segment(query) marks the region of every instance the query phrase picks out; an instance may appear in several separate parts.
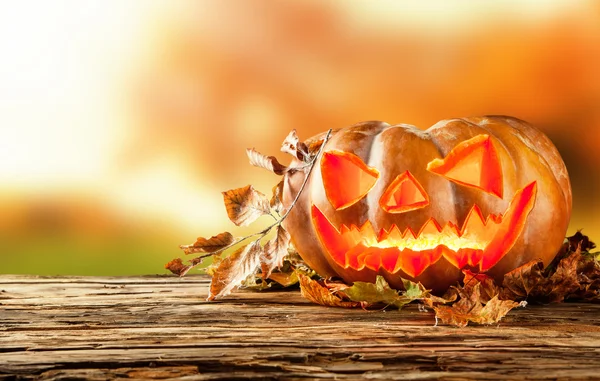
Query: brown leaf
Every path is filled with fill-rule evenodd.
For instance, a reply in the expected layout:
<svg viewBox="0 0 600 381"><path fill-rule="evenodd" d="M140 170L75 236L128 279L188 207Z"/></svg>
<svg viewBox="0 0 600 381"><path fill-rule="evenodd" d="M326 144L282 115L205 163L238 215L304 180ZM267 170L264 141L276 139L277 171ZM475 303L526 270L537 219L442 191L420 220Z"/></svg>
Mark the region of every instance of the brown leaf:
<svg viewBox="0 0 600 381"><path fill-rule="evenodd" d="M269 199L262 193L254 189L253 185L248 185L244 187L223 192L224 201L227 211L227 213L231 221L238 226L246 226L253 222L259 217L270 213Z"/></svg>
<svg viewBox="0 0 600 381"><path fill-rule="evenodd" d="M463 270L464 277L463 281L464 289L469 289L467 288L473 287L477 284L480 284L481 300L484 303L486 303L495 296L500 294L501 288L497 286L492 278L482 273L474 273L468 270Z"/></svg>
<svg viewBox="0 0 600 381"><path fill-rule="evenodd" d="M296 132L296 130L292 130L286 137L283 142L281 147L281 151L289 154L295 157L301 161L307 161L309 158L308 152L308 148L305 143L300 142Z"/></svg>
<svg viewBox="0 0 600 381"><path fill-rule="evenodd" d="M279 183L272 188L272 196L270 202L270 207L278 213L283 213L284 208L282 202L282 198L284 185L284 181L282 179Z"/></svg>
<svg viewBox="0 0 600 381"><path fill-rule="evenodd" d="M502 299L520 299L528 297L531 294L538 294L544 288L546 281L543 274L543 262L534 260L529 262L522 266L506 274L504 277L502 285L503 286L502 295Z"/></svg>
<svg viewBox="0 0 600 381"><path fill-rule="evenodd" d="M267 156L260 153L253 148L245 150L249 159L251 165L262 168L266 169L278 175L283 175L288 169L286 166L278 162L277 158L273 156Z"/></svg>
<svg viewBox="0 0 600 381"><path fill-rule="evenodd" d="M432 308L434 308L436 319L436 325L439 318L444 324L451 325L457 327L464 327L468 325L469 319L465 314L454 309L454 306L437 306Z"/></svg>
<svg viewBox="0 0 600 381"><path fill-rule="evenodd" d="M580 289L570 296L570 298L587 301L596 301L600 300L600 264L594 253L591 257L582 255L582 259L578 266L578 280L580 284Z"/></svg>
<svg viewBox="0 0 600 381"><path fill-rule="evenodd" d="M298 275L298 274L296 271L289 273L274 272L270 274L268 279L270 279L276 282L282 286L284 287L288 287L298 283L299 282Z"/></svg>
<svg viewBox="0 0 600 381"><path fill-rule="evenodd" d="M432 303L430 291L426 289L421 283L415 283L406 279L402 279L404 287L404 291L398 291L389 286L389 285L383 276L377 275L375 283L355 281L352 286L344 289L341 292L349 297L353 301L360 302L364 309L376 305L382 305L386 307L393 306L399 309L403 308L407 304L417 300L422 301L429 299L428 303Z"/></svg>
<svg viewBox="0 0 600 381"><path fill-rule="evenodd" d="M165 265L165 269L167 269L173 273L174 274L180 276L186 273L190 266L183 264L181 258L177 258L172 260Z"/></svg>
<svg viewBox="0 0 600 381"><path fill-rule="evenodd" d="M202 237L198 237L195 243L190 245L181 245L180 247L184 252L185 254L198 253L198 252L205 253L210 253L218 251L223 249L230 245L234 242L234 238L230 232L224 232L219 234L208 239Z"/></svg>
<svg viewBox="0 0 600 381"><path fill-rule="evenodd" d="M526 304L522 304L508 300L500 300L497 295L490 299L484 307L481 298L481 283L476 283L473 287L458 289L461 299L450 307L446 306L435 306L434 308L437 318L441 319L443 323L459 327L463 327L472 322L479 324L491 324L496 323L502 319L508 312L519 305L523 306Z"/></svg>
<svg viewBox="0 0 600 381"><path fill-rule="evenodd" d="M356 302L346 301L336 294L332 293L328 288L324 286L319 282L303 274L299 273L298 275L300 283L301 295L305 298L314 303L326 306L349 308L353 308L361 306L361 302Z"/></svg>
<svg viewBox="0 0 600 381"><path fill-rule="evenodd" d="M527 303L523 302L519 303L514 301L508 300L500 300L498 296L494 296L489 302L487 302L480 312L476 320L472 320L479 324L493 324L498 322L510 312L514 308L519 307L525 307Z"/></svg>
<svg viewBox="0 0 600 381"><path fill-rule="evenodd" d="M260 263L260 257L264 251L257 240L254 242L239 249L219 263L218 267L214 270L210 286L209 295L208 300L212 300L226 296L236 287L240 285L247 277L255 272Z"/></svg>
<svg viewBox="0 0 600 381"><path fill-rule="evenodd" d="M580 229L572 236L567 238L568 243L570 251L575 251L579 248L582 252L586 252L596 247L595 243L589 240L589 237L581 233Z"/></svg>
<svg viewBox="0 0 600 381"><path fill-rule="evenodd" d="M584 259L581 254L580 246L576 251L569 256L565 258L559 263L555 272L548 279L545 292L549 297L551 302L561 302L566 298L575 293L581 288L581 284L579 282L578 269L580 264Z"/></svg>
<svg viewBox="0 0 600 381"><path fill-rule="evenodd" d="M542 270L543 264L534 260L505 275L503 283L504 288L502 294L502 299L525 299L529 301L546 303L553 302L561 302L567 299L573 299L594 300L598 294L598 285L600 285L600 267L594 258L582 254L581 245L573 252L560 252L562 258L545 271Z"/></svg>
<svg viewBox="0 0 600 381"><path fill-rule="evenodd" d="M450 287L441 298L430 293L420 301L426 306L432 308L436 305L440 304L444 304L451 303L457 300L458 296L458 292L455 287Z"/></svg>
<svg viewBox="0 0 600 381"><path fill-rule="evenodd" d="M267 242L264 248L264 256L260 259L262 259L261 263L263 275L263 279L267 279L275 267L280 267L283 263L284 258L288 255L288 249L290 241L290 235L284 227L280 225L277 228L276 236Z"/></svg>
<svg viewBox="0 0 600 381"><path fill-rule="evenodd" d="M352 287L338 279L326 278L327 279L323 279L323 283L326 288L330 291L334 293L342 292L346 289L350 287Z"/></svg>

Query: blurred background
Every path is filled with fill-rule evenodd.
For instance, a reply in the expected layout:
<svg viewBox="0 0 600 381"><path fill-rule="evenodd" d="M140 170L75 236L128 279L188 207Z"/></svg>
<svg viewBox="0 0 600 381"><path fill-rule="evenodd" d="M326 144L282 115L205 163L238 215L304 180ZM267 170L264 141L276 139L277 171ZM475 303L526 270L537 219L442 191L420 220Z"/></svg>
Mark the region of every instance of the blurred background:
<svg viewBox="0 0 600 381"><path fill-rule="evenodd" d="M527 120L547 133L563 155L573 183L574 209L570 233L579 229L600 240L600 1L505 1L501 2L439 1L248 1L110 0L34 1L22 0L0 4L0 273L69 274L106 275L164 273L163 263L181 254L177 246L227 230L243 234L228 221L220 192L252 183L267 194L279 178L247 164L245 148L252 147L288 162L286 155L279 152L280 143L290 129L297 129L302 140L322 131L374 119L426 128L444 118L502 113Z"/></svg>

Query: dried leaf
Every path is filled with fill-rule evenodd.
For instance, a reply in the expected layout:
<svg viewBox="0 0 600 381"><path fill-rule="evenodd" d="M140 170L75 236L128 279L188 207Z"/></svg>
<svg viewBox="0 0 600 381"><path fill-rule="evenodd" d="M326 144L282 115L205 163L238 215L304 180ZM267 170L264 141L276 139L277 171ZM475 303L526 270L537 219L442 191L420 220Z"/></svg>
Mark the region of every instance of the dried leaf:
<svg viewBox="0 0 600 381"><path fill-rule="evenodd" d="M475 285L466 289L458 289L461 299L450 307L446 306L433 306L437 318L441 319L443 323L459 327L465 327L470 321L479 324L491 324L496 323L502 319L509 311L518 306L524 306L526 303L519 303L509 300L500 300L497 295L490 299L484 307L482 302L481 291L481 283L476 283Z"/></svg>
<svg viewBox="0 0 600 381"><path fill-rule="evenodd" d="M264 255L262 258L261 265L264 279L268 278L276 267L280 267L283 263L284 258L288 255L288 249L290 241L290 235L284 227L280 225L277 228L276 236L267 242L264 248Z"/></svg>
<svg viewBox="0 0 600 381"><path fill-rule="evenodd" d="M303 274L298 273L301 293L303 297L316 304L335 307L352 308L358 307L362 304L358 302L346 301L340 296L331 292L328 288L324 286L319 282Z"/></svg>
<svg viewBox="0 0 600 381"><path fill-rule="evenodd" d="M535 294L539 293L541 288L543 289L546 280L543 274L543 262L534 260L529 262L522 266L506 274L504 277L502 285L503 286L502 295L502 299L520 299L525 298L531 294Z"/></svg>
<svg viewBox="0 0 600 381"><path fill-rule="evenodd" d="M185 254L198 253L198 252L205 253L210 253L222 250L234 242L234 238L230 232L224 232L219 234L208 239L202 237L198 237L195 243L190 245L181 245L180 247L184 252Z"/></svg>
<svg viewBox="0 0 600 381"><path fill-rule="evenodd" d="M474 322L481 324L493 324L498 322L510 312L513 308L520 307L524 307L528 304L525 302L517 302L509 300L500 300L497 295L490 300L485 305L481 310L478 318Z"/></svg>
<svg viewBox="0 0 600 381"><path fill-rule="evenodd" d="M240 285L247 277L255 272L260 263L260 258L263 252L263 250L258 241L254 242L239 249L228 257L222 260L214 271L211 282L208 300L212 300L226 296L236 287Z"/></svg>
<svg viewBox="0 0 600 381"><path fill-rule="evenodd" d="M165 265L165 269L167 269L173 273L174 274L180 276L186 273L188 270L190 266L183 264L182 260L179 258L177 258L172 260Z"/></svg>
<svg viewBox="0 0 600 381"><path fill-rule="evenodd" d="M284 210L283 203L282 205L283 193L284 182L282 179L279 183L272 188L272 196L270 201L270 205L271 209L275 210L277 213L282 214Z"/></svg>
<svg viewBox="0 0 600 381"><path fill-rule="evenodd" d="M548 279L543 290L538 291L538 295L541 292L549 295L550 302L561 302L566 298L580 290L581 286L579 282L578 269L581 263L584 259L581 253L580 246L576 251L569 256L561 260L555 272Z"/></svg>
<svg viewBox="0 0 600 381"><path fill-rule="evenodd" d="M270 289L272 285L272 282L267 282L261 278L252 274L242 281L239 287L242 288L257 291L262 291Z"/></svg>
<svg viewBox="0 0 600 381"><path fill-rule="evenodd" d="M295 157L299 160L305 162L309 160L308 149L305 143L300 142L296 132L296 130L292 130L286 137L283 142L281 147L281 151L289 154Z"/></svg>
<svg viewBox="0 0 600 381"><path fill-rule="evenodd" d="M261 168L266 169L278 175L283 175L288 169L286 166L278 162L277 158L273 156L267 156L260 153L253 148L245 150L248 157L251 165Z"/></svg>
<svg viewBox="0 0 600 381"><path fill-rule="evenodd" d="M353 286L343 290L343 293L348 296L351 300L364 303L362 304L368 306L376 304L383 304L387 306L392 305L399 309L411 302L418 299L424 298L428 293L420 284L416 284L412 282L403 280L406 290L405 292L399 292L391 288L384 278L378 275L375 284L366 282L354 282Z"/></svg>
<svg viewBox="0 0 600 381"><path fill-rule="evenodd" d="M335 293L346 290L347 289L352 286L348 285L342 281L337 279L328 278L323 280L324 286L328 288L331 292ZM343 295L345 294L341 294L339 295Z"/></svg>
<svg viewBox="0 0 600 381"><path fill-rule="evenodd" d="M540 302L544 303L555 302L561 302L567 299L596 300L599 294L600 278L600 266L593 256L582 253L581 247L585 242L590 248L590 241L581 239L578 247L574 252L570 252L568 244L564 247L566 251L558 262L553 264L551 269L542 270L543 263L534 261L529 263L505 275L503 282L502 298L515 300L527 298L528 302ZM572 237L568 237L572 241Z"/></svg>
<svg viewBox="0 0 600 381"><path fill-rule="evenodd" d="M579 248L583 252L588 252L596 247L595 243L589 240L589 237L581 233L580 229L572 236L567 238L567 243L568 241L570 251L575 251Z"/></svg>
<svg viewBox="0 0 600 381"><path fill-rule="evenodd" d="M244 187L223 192L224 201L228 215L231 221L238 226L246 226L253 222L259 217L270 213L269 199L262 193L254 189L253 185L248 185Z"/></svg>
<svg viewBox="0 0 600 381"><path fill-rule="evenodd" d="M270 279L276 282L280 285L284 287L289 287L293 285L298 283L299 281L298 275L296 271L289 273L274 272L270 274L269 279Z"/></svg>
<svg viewBox="0 0 600 381"><path fill-rule="evenodd" d="M500 294L501 288L497 286L492 278L482 273L474 273L468 270L463 270L464 277L463 282L465 290L478 284L480 284L481 300L484 303L486 303L494 297Z"/></svg>

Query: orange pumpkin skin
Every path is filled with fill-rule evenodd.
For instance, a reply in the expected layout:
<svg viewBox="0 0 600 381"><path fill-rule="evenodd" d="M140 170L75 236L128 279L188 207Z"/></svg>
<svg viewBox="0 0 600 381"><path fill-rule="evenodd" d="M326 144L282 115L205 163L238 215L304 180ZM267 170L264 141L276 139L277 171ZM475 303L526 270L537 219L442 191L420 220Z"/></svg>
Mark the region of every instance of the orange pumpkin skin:
<svg viewBox="0 0 600 381"><path fill-rule="evenodd" d="M284 227L290 232L293 244L307 264L323 277L339 276L349 283L356 281L374 282L377 275L382 275L394 288L402 288L400 277L422 282L425 287L442 292L462 279L462 269L482 271L499 280L508 272L532 260L539 259L547 265L557 253L564 239L571 213L572 193L566 168L556 148L543 133L524 122L514 118L501 116L489 116L444 120L425 131L406 125L392 126L382 122L364 122L335 131L325 146L298 201L284 222ZM422 252L391 247L389 243L378 243L386 249L366 248L349 250L344 260L342 251L333 255L332 243L353 225L361 227L368 222L379 239L389 235L395 225L401 233L409 228L417 234L433 217L440 226L455 226L460 235L469 214L475 205L480 209L483 219L504 214L504 219L499 228L488 221L488 226L504 232L491 234L482 253L473 249L460 250L463 259L445 246ZM486 137L492 142L501 180L492 180L498 194L454 180L433 170L445 159L458 151L457 145L467 146ZM323 157L329 153L349 153L359 158L379 177L365 195L349 206L336 208L331 204L337 197L326 182L336 182L336 175ZM406 171L423 190L427 205L391 213L385 210L385 200L390 200L390 184L407 179ZM305 172L299 171L285 175L283 201L285 207L289 207L305 179ZM502 245L502 254L484 265L487 247ZM481 164L482 178L493 176L495 168ZM383 262L394 262L394 255L403 256L397 261L407 264L384 267ZM329 239L324 227L331 230L336 238ZM428 253L429 257L421 264L420 253ZM358 257L363 265L351 265ZM390 205L403 201L399 195ZM463 170L461 176L469 176L469 170ZM322 134L309 140L313 141L323 138ZM412 257L404 257L408 251ZM527 212L521 212L521 205Z"/></svg>

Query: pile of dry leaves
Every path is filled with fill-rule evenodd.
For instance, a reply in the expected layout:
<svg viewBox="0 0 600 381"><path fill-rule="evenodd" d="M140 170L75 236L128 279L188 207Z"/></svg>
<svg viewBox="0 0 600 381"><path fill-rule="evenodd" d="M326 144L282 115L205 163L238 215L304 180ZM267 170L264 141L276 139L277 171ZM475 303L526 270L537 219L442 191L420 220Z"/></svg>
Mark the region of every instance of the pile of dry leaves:
<svg viewBox="0 0 600 381"><path fill-rule="evenodd" d="M310 301L326 306L349 308L401 308L408 303L417 302L424 308L432 308L438 321L455 326L465 326L470 322L481 324L495 324L513 308L531 303L549 303L567 300L600 301L600 253L591 253L596 245L580 232L568 238L552 263L545 269L542 262L532 261L505 275L501 286L488 276L465 271L462 283L452 287L441 297L433 295L419 283L403 280L404 291L393 290L381 276L374 283L356 282L351 286L337 280L319 278L301 259L290 244L290 236L282 224L304 188L305 182L288 210L284 209L280 199L284 181L280 181L273 189L271 198L249 186L223 192L225 206L230 219L236 226L246 226L265 214L273 217L274 222L266 228L248 236L235 238L230 232L224 232L210 238L198 238L193 244L180 246L185 254L200 254L186 264L178 257L164 266L176 275L183 276L191 269L201 264L204 259L212 258L213 262L206 270L212 277L208 299L212 300L226 296L238 286L260 290L275 287L300 286L301 294ZM292 171L303 171L308 178L320 153L330 136L331 130L320 139L307 144L300 142L293 130L284 140L282 151L291 154L298 164L290 168L282 164L273 156L265 156L253 149L247 150L250 163L279 175ZM227 249L238 248L226 258L222 255Z"/></svg>

